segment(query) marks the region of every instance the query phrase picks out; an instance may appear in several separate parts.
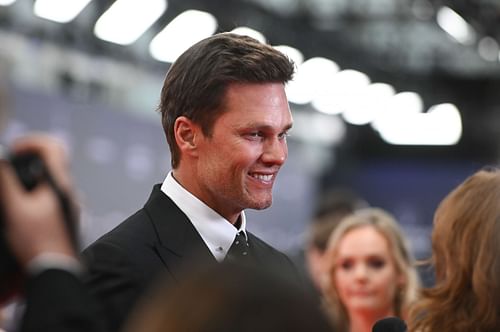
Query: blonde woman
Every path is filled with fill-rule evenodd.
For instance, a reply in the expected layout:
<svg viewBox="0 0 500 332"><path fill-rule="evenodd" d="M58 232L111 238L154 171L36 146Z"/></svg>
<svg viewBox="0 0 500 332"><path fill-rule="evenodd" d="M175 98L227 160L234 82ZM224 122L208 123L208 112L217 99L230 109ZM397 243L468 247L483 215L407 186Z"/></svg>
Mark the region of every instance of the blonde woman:
<svg viewBox="0 0 500 332"><path fill-rule="evenodd" d="M377 320L390 316L397 316L405 320L410 303L416 300L419 287L419 281L412 256L409 250L403 235L396 221L389 213L377 208L362 209L343 219L331 235L327 247L326 260L329 265L325 288L326 309L331 315L337 331L354 332L371 332L374 324Z"/></svg>

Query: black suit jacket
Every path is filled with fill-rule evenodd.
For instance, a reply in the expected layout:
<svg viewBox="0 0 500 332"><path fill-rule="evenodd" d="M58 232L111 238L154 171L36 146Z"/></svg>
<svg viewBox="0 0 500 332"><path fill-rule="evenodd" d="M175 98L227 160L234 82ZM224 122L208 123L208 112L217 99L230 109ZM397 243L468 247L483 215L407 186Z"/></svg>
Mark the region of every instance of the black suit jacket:
<svg viewBox="0 0 500 332"><path fill-rule="evenodd" d="M80 279L71 273L67 271L56 269L49 269L40 273L33 277L28 278L25 291L26 308L23 317L21 321L20 332L38 332L42 331L61 332L101 332L105 330L98 312L97 305Z"/></svg>
<svg viewBox="0 0 500 332"><path fill-rule="evenodd" d="M157 277L161 275L161 282L174 284L182 279L182 273L191 266L202 264L216 264L217 262L192 224L184 213L177 207L173 201L160 190L160 185L156 185L144 207L83 251L83 259L88 269L87 284L103 305L103 314L108 321L110 331L119 331L131 310L144 292L152 285ZM256 266L280 271L283 275L298 279L298 274L293 264L286 255L276 250L252 234L248 232L250 251Z"/></svg>

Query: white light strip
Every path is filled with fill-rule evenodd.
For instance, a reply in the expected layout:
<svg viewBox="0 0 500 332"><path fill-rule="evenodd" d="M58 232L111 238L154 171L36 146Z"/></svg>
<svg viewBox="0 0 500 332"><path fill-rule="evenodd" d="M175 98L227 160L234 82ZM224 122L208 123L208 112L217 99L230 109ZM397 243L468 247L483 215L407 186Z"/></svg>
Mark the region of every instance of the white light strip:
<svg viewBox="0 0 500 332"><path fill-rule="evenodd" d="M462 124L459 110L452 104L446 103L433 106L425 113L412 113L408 114L404 117L399 117L391 119L387 119L378 126L379 133L383 140L391 144L400 145L452 145L457 144L461 137L462 133Z"/></svg>
<svg viewBox="0 0 500 332"><path fill-rule="evenodd" d="M14 3L17 0L0 0L0 6L8 6Z"/></svg>
<svg viewBox="0 0 500 332"><path fill-rule="evenodd" d="M457 41L460 43L467 45L472 44L475 40L476 34L473 28L457 13L448 7L441 7L437 13L437 22L440 27Z"/></svg>
<svg viewBox="0 0 500 332"><path fill-rule="evenodd" d="M370 83L370 79L365 73L350 69L341 71L329 78L329 82L324 87L322 93L314 98L312 102L313 107L319 111L328 114L340 114L346 111L353 103Z"/></svg>
<svg viewBox="0 0 500 332"><path fill-rule="evenodd" d="M325 146L338 145L345 137L347 131L345 122L340 119L340 117L333 115L328 115L318 112L302 112L298 111L293 113L294 122L293 137L305 142L311 143L315 146L321 145Z"/></svg>
<svg viewBox="0 0 500 332"><path fill-rule="evenodd" d="M94 30L95 35L99 38L103 40L118 44L125 45L133 43L164 13L167 7L167 0L117 0L97 21Z"/></svg>
<svg viewBox="0 0 500 332"><path fill-rule="evenodd" d="M299 65L292 81L286 85L286 90L289 101L298 104L306 104L312 101L317 95L321 95L329 84L331 83L332 79L339 70L338 64L326 58L316 57L307 60Z"/></svg>
<svg viewBox="0 0 500 332"><path fill-rule="evenodd" d="M262 43L266 43L266 39L264 35L260 32L251 28L242 26L243 27L238 27L230 31L232 33L251 37L261 42Z"/></svg>
<svg viewBox="0 0 500 332"><path fill-rule="evenodd" d="M159 33L154 37L150 45L150 53L156 60L167 62L174 62L184 51L197 42L214 34L217 28L217 21L214 16L206 12L194 10L189 10L182 13L175 18Z"/></svg>
<svg viewBox="0 0 500 332"><path fill-rule="evenodd" d="M376 130L379 130L379 126L383 126L388 123L398 122L400 118L404 120L407 116L411 116L414 114L422 113L424 109L422 98L417 92L405 91L393 95L388 101L383 109L380 109L375 119L371 122L371 126Z"/></svg>
<svg viewBox="0 0 500 332"><path fill-rule="evenodd" d="M342 114L343 119L347 122L354 125L364 125L373 121L378 117L386 110L390 103L391 98L395 95L395 90L391 85L384 83L372 83L364 89L359 90L357 98L352 99L350 104Z"/></svg>
<svg viewBox="0 0 500 332"><path fill-rule="evenodd" d="M37 0L34 5L34 11L35 15L45 19L60 23L65 23L69 22L75 18L88 4L92 0Z"/></svg>

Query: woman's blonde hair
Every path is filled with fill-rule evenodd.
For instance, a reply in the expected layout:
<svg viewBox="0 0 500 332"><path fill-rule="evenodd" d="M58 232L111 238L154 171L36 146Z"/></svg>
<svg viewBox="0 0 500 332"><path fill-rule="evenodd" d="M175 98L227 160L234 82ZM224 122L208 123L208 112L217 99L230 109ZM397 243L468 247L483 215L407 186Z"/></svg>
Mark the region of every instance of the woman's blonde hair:
<svg viewBox="0 0 500 332"><path fill-rule="evenodd" d="M344 235L353 229L365 226L371 226L382 235L386 239L389 246L389 250L394 261L397 271L402 277L403 282L394 300L394 310L396 315L400 317L405 317L410 305L417 299L420 283L414 264L414 258L410 251L406 240L399 226L394 217L384 210L377 208L365 208L357 211L343 219L331 235L328 244L325 258L330 266L329 270L329 279L326 288L326 304L327 310L331 315L335 325L340 331L348 329L349 324L349 320L346 308L340 300L338 294L333 278L336 267L335 263L339 244Z"/></svg>
<svg viewBox="0 0 500 332"><path fill-rule="evenodd" d="M435 265L436 277L436 285L423 291L423 297L410 312L410 329L425 332L450 330L459 331L500 331L500 171L496 169L488 171L482 170L472 175L450 193L440 204L434 216L434 227L432 235L432 253L431 262Z"/></svg>

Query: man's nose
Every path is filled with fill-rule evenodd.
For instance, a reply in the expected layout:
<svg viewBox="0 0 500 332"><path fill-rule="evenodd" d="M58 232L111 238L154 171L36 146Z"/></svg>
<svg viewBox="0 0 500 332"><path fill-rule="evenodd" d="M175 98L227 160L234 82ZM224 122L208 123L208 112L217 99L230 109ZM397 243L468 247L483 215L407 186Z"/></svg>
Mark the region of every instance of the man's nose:
<svg viewBox="0 0 500 332"><path fill-rule="evenodd" d="M267 141L265 145L262 157L263 162L267 164L279 165L281 166L286 161L288 153L287 143L284 139L274 138Z"/></svg>

